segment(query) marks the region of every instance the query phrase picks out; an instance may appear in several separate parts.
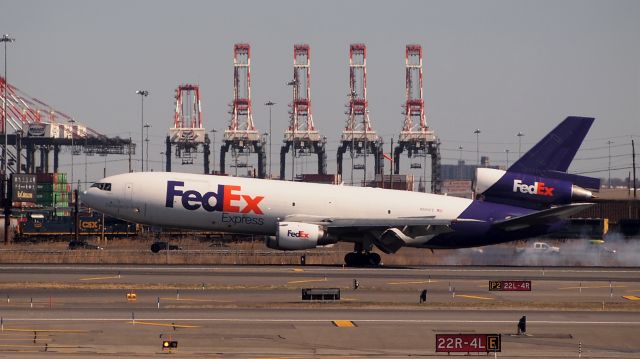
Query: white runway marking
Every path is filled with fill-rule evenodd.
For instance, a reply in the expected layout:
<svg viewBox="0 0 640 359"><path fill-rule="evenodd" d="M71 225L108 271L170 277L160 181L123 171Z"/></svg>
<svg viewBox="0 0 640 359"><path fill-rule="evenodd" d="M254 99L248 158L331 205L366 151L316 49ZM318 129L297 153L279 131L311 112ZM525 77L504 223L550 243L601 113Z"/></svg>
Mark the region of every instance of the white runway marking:
<svg viewBox="0 0 640 359"><path fill-rule="evenodd" d="M263 272L289 272L296 266L286 266L274 268L255 266L219 266L203 267L181 266L164 267L162 266L131 266L127 265L121 266L88 266L84 265L74 266L21 265L15 266L10 266L2 265L0 270L33 269L58 270L69 270L78 271L82 270L115 271L161 271L165 272L188 271L204 272L219 271L227 272L254 271L259 270ZM432 267L418 268L344 268L340 267L330 268L321 268L305 267L305 272L324 272L343 271L388 272L490 272L511 272L515 273L526 272L530 272L539 273L544 267L514 268L500 268L490 267L486 268L476 267L467 268L463 266L450 268L436 268ZM547 275L550 273L635 273L640 274L640 270L636 269L578 269L546 267L544 269Z"/></svg>
<svg viewBox="0 0 640 359"><path fill-rule="evenodd" d="M276 323L287 322L306 323L329 322L333 321L334 317L323 319L302 319L286 318L270 319L226 318L136 318L136 321L155 321L180 322L188 321L207 322L227 322L250 323ZM517 323L517 320L449 320L427 319L368 319L348 318L344 320L363 323L396 323L419 324L508 324ZM127 317L119 318L8 318L4 317L5 322L115 322L122 322L127 323L131 322L131 318ZM640 325L640 321L570 321L548 320L532 320L528 319L526 323L558 325L559 324L582 325Z"/></svg>

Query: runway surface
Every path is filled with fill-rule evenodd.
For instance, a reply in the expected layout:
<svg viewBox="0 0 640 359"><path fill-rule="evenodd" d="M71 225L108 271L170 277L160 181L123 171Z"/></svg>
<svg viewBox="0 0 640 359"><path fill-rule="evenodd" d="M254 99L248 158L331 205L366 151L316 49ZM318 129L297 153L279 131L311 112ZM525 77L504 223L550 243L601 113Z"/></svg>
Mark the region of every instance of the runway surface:
<svg viewBox="0 0 640 359"><path fill-rule="evenodd" d="M192 266L76 266L0 265L0 316L3 322L0 337L0 357L147 357L168 354L161 347L163 340L177 340L179 347L171 355L181 357L282 358L367 357L392 358L446 356L435 352L435 334L502 334L502 351L495 356L505 358L561 358L581 356L585 358L640 358L640 268L621 268L424 267L420 268L379 268L357 269L333 267L233 266L208 267ZM341 288L341 300L334 302L301 301L301 288ZM531 292L497 292L488 290L488 280L531 280ZM527 316L527 335L516 335L516 324L523 315ZM427 289L427 302L419 304L419 293Z"/></svg>

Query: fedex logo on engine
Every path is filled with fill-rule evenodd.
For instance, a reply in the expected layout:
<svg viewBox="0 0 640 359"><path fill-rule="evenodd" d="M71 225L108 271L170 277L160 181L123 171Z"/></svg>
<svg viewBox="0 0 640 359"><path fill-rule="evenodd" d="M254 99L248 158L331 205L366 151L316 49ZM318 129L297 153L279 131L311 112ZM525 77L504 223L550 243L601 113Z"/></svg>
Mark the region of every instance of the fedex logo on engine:
<svg viewBox="0 0 640 359"><path fill-rule="evenodd" d="M294 232L290 230L287 231L287 235L288 237L299 238L309 238L310 236L310 234L306 232L301 230L296 232Z"/></svg>
<svg viewBox="0 0 640 359"><path fill-rule="evenodd" d="M166 207L173 208L174 197L180 197L182 206L186 209L193 211L202 208L206 211L211 212L217 211L221 212L242 213L246 214L252 212L256 214L264 214L259 205L265 196L250 196L245 194L241 194L241 186L229 185L218 185L217 192L210 191L203 194L195 190L183 190L180 188L185 186L183 181L167 181Z"/></svg>
<svg viewBox="0 0 640 359"><path fill-rule="evenodd" d="M514 180L513 185L513 192L517 192L542 196L547 196L552 197L553 195L554 187L547 187L544 182L539 182L535 181L533 185L529 185L524 183L520 180Z"/></svg>

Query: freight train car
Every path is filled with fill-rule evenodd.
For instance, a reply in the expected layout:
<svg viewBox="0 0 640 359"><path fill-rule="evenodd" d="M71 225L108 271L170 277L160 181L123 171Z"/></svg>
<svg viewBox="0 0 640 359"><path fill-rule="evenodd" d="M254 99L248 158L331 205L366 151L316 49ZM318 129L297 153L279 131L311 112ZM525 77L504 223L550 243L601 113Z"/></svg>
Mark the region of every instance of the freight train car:
<svg viewBox="0 0 640 359"><path fill-rule="evenodd" d="M46 212L44 213L29 213L19 221L15 237L15 241L63 240L71 240L74 236L74 216L56 216ZM79 218L78 233L79 237L97 237L103 235L108 238L136 236L139 232L138 225L107 216L104 217L104 232L103 229L103 218L101 214L94 212L90 213L80 213Z"/></svg>

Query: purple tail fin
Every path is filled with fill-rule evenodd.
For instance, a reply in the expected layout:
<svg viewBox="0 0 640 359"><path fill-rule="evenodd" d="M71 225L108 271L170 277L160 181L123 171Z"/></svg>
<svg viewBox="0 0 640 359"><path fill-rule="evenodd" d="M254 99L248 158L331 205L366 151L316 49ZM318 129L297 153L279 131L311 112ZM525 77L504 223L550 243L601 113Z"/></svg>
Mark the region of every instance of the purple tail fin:
<svg viewBox="0 0 640 359"><path fill-rule="evenodd" d="M537 175L542 175L546 172L552 171L559 172L566 172L580 146L591 126L595 118L570 116L563 121L509 168L507 171Z"/></svg>

